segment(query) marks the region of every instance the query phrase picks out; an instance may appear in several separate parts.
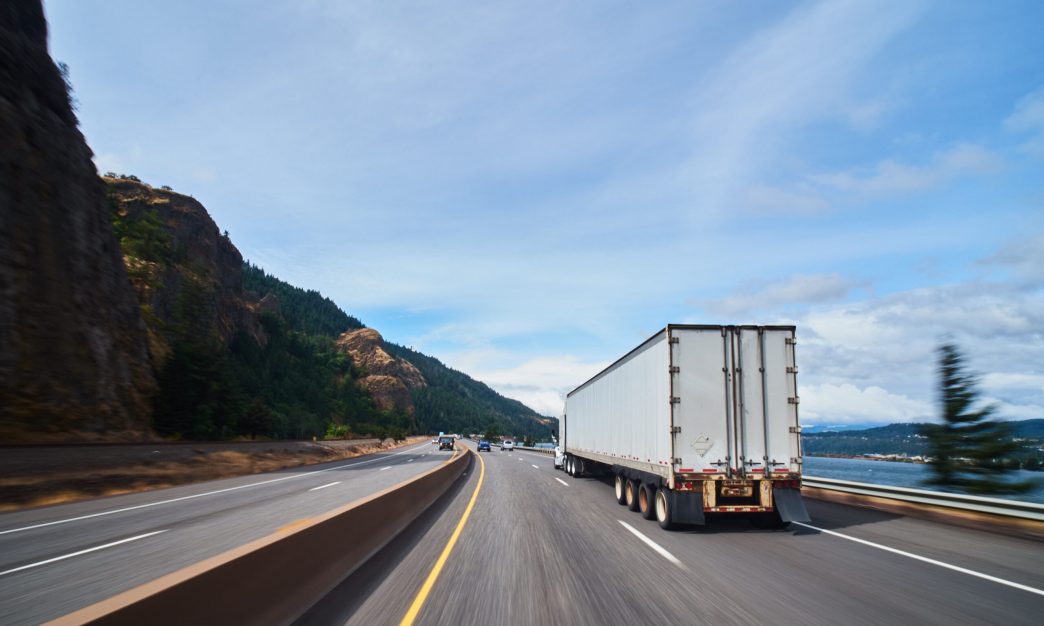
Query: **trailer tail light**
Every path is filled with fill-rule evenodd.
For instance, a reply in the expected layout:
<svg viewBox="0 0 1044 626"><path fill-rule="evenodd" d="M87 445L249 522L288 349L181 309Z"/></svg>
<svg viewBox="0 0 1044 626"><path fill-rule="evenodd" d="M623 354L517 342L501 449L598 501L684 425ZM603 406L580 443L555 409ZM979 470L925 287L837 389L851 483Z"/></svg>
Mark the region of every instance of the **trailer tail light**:
<svg viewBox="0 0 1044 626"><path fill-rule="evenodd" d="M687 481L682 481L684 482L679 482L676 488L676 491L695 491L694 487L693 482Z"/></svg>
<svg viewBox="0 0 1044 626"><path fill-rule="evenodd" d="M781 488L788 488L801 489L801 480L777 480L773 482L773 486Z"/></svg>

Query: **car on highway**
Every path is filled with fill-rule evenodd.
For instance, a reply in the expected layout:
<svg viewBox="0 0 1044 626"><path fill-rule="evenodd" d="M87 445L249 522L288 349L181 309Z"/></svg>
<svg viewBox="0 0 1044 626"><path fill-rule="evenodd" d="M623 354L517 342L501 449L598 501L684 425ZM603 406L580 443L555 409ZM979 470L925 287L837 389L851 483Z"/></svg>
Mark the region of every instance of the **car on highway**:
<svg viewBox="0 0 1044 626"><path fill-rule="evenodd" d="M455 440L453 436L443 436L439 438L439 450L454 450L454 442Z"/></svg>
<svg viewBox="0 0 1044 626"><path fill-rule="evenodd" d="M490 451L491 449L490 442L487 440L481 440L478 444L478 451Z"/></svg>
<svg viewBox="0 0 1044 626"><path fill-rule="evenodd" d="M554 449L554 469L563 469L564 465L565 457L561 447L557 446Z"/></svg>
<svg viewBox="0 0 1044 626"><path fill-rule="evenodd" d="M500 448L502 452L506 450L510 451L514 449L514 443L511 439L506 439L501 442Z"/></svg>

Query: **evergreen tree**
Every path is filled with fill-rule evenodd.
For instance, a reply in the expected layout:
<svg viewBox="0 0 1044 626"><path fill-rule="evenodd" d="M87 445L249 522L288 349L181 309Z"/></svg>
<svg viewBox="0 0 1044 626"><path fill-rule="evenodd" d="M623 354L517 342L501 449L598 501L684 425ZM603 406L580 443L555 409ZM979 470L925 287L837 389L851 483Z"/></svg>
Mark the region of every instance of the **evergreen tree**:
<svg viewBox="0 0 1044 626"><path fill-rule="evenodd" d="M927 425L922 432L929 440L930 467L932 475L926 484L978 494L1015 494L1025 492L1033 486L1031 482L1013 482L1003 479L1009 470L1002 461L1019 447L1012 441L1010 426L1003 422L987 419L995 412L996 406L979 404L978 378L964 368L964 358L954 343L944 343L938 350L938 368L942 424Z"/></svg>

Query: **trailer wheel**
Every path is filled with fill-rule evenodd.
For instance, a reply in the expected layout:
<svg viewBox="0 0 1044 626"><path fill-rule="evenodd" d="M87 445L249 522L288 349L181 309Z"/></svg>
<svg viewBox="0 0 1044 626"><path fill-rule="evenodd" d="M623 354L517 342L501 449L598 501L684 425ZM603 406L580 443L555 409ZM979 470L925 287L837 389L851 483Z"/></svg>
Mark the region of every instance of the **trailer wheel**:
<svg viewBox="0 0 1044 626"><path fill-rule="evenodd" d="M655 514L660 527L666 530L672 530L675 526L673 519L673 512L671 509L667 491L660 489L655 493Z"/></svg>
<svg viewBox="0 0 1044 626"><path fill-rule="evenodd" d="M657 488L649 484L642 484L639 489L638 498L638 509L644 519L653 519L655 516L655 500Z"/></svg>
<svg viewBox="0 0 1044 626"><path fill-rule="evenodd" d="M579 477L583 475L584 471L584 460L580 458L577 458L574 463L574 468L573 477Z"/></svg>
<svg viewBox="0 0 1044 626"><path fill-rule="evenodd" d="M626 504L626 480L622 475L617 474L614 479L614 487L616 500L620 505Z"/></svg>
<svg viewBox="0 0 1044 626"><path fill-rule="evenodd" d="M632 511L637 511L639 508L639 497L638 493L639 487L639 482L633 479L628 479L625 486L625 502L628 509Z"/></svg>

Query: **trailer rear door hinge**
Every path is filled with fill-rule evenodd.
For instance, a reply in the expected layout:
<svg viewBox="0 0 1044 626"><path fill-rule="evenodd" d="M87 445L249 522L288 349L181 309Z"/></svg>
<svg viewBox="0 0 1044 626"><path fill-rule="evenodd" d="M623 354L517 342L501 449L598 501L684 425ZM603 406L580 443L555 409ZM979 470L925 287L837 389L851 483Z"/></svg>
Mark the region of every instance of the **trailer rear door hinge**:
<svg viewBox="0 0 1044 626"><path fill-rule="evenodd" d="M797 341L796 338L792 338L788 337L789 338L785 338L785 344L788 345L796 345Z"/></svg>
<svg viewBox="0 0 1044 626"><path fill-rule="evenodd" d="M670 337L669 342L671 344L678 344L679 342L679 338L677 337Z"/></svg>
<svg viewBox="0 0 1044 626"><path fill-rule="evenodd" d="M672 464L680 464L682 463L682 459L679 457L675 457L673 458L672 459Z"/></svg>
<svg viewBox="0 0 1044 626"><path fill-rule="evenodd" d="M798 367L796 366L789 366L785 369L787 373L798 373Z"/></svg>
<svg viewBox="0 0 1044 626"><path fill-rule="evenodd" d="M671 434L677 434L681 432L681 427L679 426L672 426L670 430Z"/></svg>
<svg viewBox="0 0 1044 626"><path fill-rule="evenodd" d="M802 432L801 427L794 426L790 426L792 427L789 427L789 433L795 434L799 434Z"/></svg>
<svg viewBox="0 0 1044 626"><path fill-rule="evenodd" d="M669 369L669 373L671 374L675 374L680 372L680 367L678 366L670 366Z"/></svg>
<svg viewBox="0 0 1044 626"><path fill-rule="evenodd" d="M680 403L681 399L681 398L676 396L672 396L671 398L670 396L670 404L676 404Z"/></svg>
<svg viewBox="0 0 1044 626"><path fill-rule="evenodd" d="M788 397L788 403L796 405L799 404L799 397L795 396L796 397Z"/></svg>

